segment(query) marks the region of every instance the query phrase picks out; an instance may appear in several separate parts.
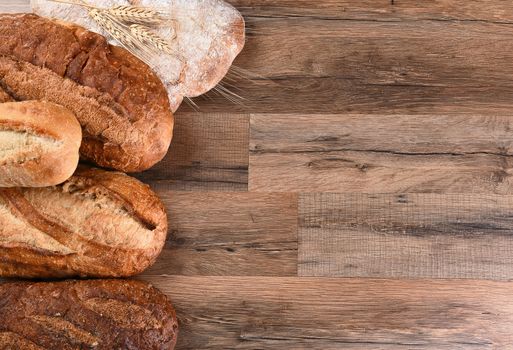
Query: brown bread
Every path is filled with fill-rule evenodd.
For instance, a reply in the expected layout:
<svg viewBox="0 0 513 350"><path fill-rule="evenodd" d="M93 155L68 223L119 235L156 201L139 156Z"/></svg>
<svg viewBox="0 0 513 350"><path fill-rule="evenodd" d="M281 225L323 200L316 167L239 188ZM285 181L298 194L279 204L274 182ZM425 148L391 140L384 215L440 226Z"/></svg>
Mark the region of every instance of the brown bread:
<svg viewBox="0 0 513 350"><path fill-rule="evenodd" d="M41 350L48 349L90 349L101 350L124 349L173 349L176 343L178 326L174 309L165 295L147 283L127 280L91 280L87 281L43 282L36 283L24 282L11 282L0 284L0 350L7 349Z"/></svg>
<svg viewBox="0 0 513 350"><path fill-rule="evenodd" d="M63 105L74 113L82 126L84 137L81 149L82 156L102 166L128 172L144 171L163 158L167 151L172 137L173 119L166 90L161 82L148 66L124 49L109 45L104 37L74 25L50 20L31 14L9 15L0 15L0 86L16 100L45 100Z"/></svg>
<svg viewBox="0 0 513 350"><path fill-rule="evenodd" d="M80 124L72 113L62 106L47 102L37 101L28 101L24 102L0 103L0 187L37 187L52 186L63 182L71 176L77 167L79 159L79 152L82 136Z"/></svg>
<svg viewBox="0 0 513 350"><path fill-rule="evenodd" d="M48 278L81 276L98 277L117 277L134 275L141 272L153 263L163 247L167 231L167 218L165 210L159 199L148 186L124 174L80 166L74 175L66 182L58 186L42 188L20 188L0 189L0 276L9 277Z"/></svg>
<svg viewBox="0 0 513 350"><path fill-rule="evenodd" d="M14 100L0 85L0 103L11 102L15 101Z"/></svg>

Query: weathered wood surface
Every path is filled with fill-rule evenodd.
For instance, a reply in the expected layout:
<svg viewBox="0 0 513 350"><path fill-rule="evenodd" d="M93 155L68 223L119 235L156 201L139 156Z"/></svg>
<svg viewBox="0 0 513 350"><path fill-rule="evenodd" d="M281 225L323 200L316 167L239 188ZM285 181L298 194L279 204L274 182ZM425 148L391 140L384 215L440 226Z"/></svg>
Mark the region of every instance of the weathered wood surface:
<svg viewBox="0 0 513 350"><path fill-rule="evenodd" d="M157 263L147 272L151 274L204 275L292 276L297 275L297 194L228 193L224 192L164 192L160 195L168 209L168 217L170 230L167 244Z"/></svg>
<svg viewBox="0 0 513 350"><path fill-rule="evenodd" d="M468 21L476 21L506 23L513 23L513 3L506 1L486 0L477 2L464 0L435 0L418 2L418 0L362 0L358 1L346 0L325 0L321 1L301 0L228 0L234 5L246 16L253 17L311 17L324 19L389 21L394 20Z"/></svg>
<svg viewBox="0 0 513 350"><path fill-rule="evenodd" d="M301 195L299 203L299 274L303 276L383 277L406 278L470 278L513 279L513 196L458 194L401 194L397 195L383 194L348 194L321 193Z"/></svg>
<svg viewBox="0 0 513 350"><path fill-rule="evenodd" d="M511 349L513 342L511 327L513 320L513 282L501 282L448 280L385 280L363 279L214 277L207 279L200 277L163 277L145 276L144 280L149 280L170 296L177 307L181 328L177 349L391 349Z"/></svg>
<svg viewBox="0 0 513 350"><path fill-rule="evenodd" d="M224 85L244 97L243 106L234 105L214 92L194 100L200 107L199 113L184 105L177 111L173 148L161 164L137 177L151 185L161 196L169 212L170 235L162 256L144 276L170 295L177 307L181 322L179 349L513 349L513 285L509 282L495 282L469 279L511 280L513 273L512 145L513 95L513 2L496 0L472 1L360 0L229 0L247 16L248 43ZM0 12L27 12L28 0L1 0ZM390 277L396 280L375 280L368 277Z"/></svg>
<svg viewBox="0 0 513 350"><path fill-rule="evenodd" d="M255 74L254 82L239 78L230 82L242 90L237 93L246 98L244 108L236 108L254 113L425 113L510 113L513 101L512 76L507 62L512 60L513 44L510 39L513 33L512 25L474 21L393 21L389 22L330 20L291 17L287 18L249 18L248 22L254 34L250 34L246 49L235 63ZM212 99L197 102L206 111L227 111L227 106L218 95L211 94Z"/></svg>
<svg viewBox="0 0 513 350"><path fill-rule="evenodd" d="M513 117L484 116L406 115L277 115L265 114L251 116L250 172L249 187L251 191L344 192L382 193L411 192L513 194L511 173L513 162L513 143L511 137Z"/></svg>
<svg viewBox="0 0 513 350"><path fill-rule="evenodd" d="M186 190L247 191L248 169L249 115L240 114L176 113L175 117L174 138L170 150L164 160L148 171L137 175L139 179L150 184L154 189L171 190Z"/></svg>

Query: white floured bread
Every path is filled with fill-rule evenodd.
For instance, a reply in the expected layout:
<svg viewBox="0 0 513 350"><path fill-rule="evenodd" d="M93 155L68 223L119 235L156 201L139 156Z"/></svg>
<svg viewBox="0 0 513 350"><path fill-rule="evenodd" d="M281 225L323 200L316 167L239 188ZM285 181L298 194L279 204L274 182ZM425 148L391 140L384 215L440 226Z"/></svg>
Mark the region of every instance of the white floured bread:
<svg viewBox="0 0 513 350"><path fill-rule="evenodd" d="M125 5L129 4L150 7L169 12L175 21L174 29L169 26L164 26L156 31L160 36L168 41L174 54L163 54L155 58L155 62L151 62L152 67L163 81L167 88L172 110L175 111L185 97L195 97L203 94L215 87L226 74L235 58L243 48L245 39L245 29L244 20L240 13L230 5L220 0L89 0L88 3L101 7L108 7L114 5ZM78 6L52 2L45 0L31 0L33 11L39 15L76 23L98 33L105 34L87 14L87 10ZM174 38L173 30L176 30L176 38Z"/></svg>

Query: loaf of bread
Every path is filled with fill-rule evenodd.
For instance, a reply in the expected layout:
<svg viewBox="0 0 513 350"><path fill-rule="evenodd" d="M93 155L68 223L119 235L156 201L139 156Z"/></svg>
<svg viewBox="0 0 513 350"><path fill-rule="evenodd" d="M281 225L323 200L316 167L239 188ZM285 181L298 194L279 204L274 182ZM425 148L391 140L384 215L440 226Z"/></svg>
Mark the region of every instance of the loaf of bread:
<svg viewBox="0 0 513 350"><path fill-rule="evenodd" d="M195 97L203 94L215 87L227 73L233 61L243 48L245 41L245 24L242 15L230 4L221 0L90 0L86 3L103 8L119 5L133 5L154 8L171 13L174 25L166 25L155 28L159 36L167 41L171 48L171 53L162 53L152 58L150 64L167 88L172 110L176 110L184 97ZM105 33L87 14L88 9L80 6L65 4L48 0L31 0L32 9L36 13L45 17L54 18L78 24L99 33Z"/></svg>
<svg viewBox="0 0 513 350"><path fill-rule="evenodd" d="M101 166L128 172L134 172L146 170L163 158L170 144L173 126L173 119L166 90L159 79L148 66L124 49L109 45L104 37L74 25L50 20L31 14L9 15L0 15L0 86L15 100L44 100L60 104L73 112L83 127L83 140L81 148L81 156Z"/></svg>
<svg viewBox="0 0 513 350"><path fill-rule="evenodd" d="M82 137L80 125L74 115L64 107L49 102L33 101L13 102L0 104L0 187L40 187L57 185L68 179L74 172L77 167L79 159L79 150Z"/></svg>
<svg viewBox="0 0 513 350"><path fill-rule="evenodd" d="M0 189L0 277L54 278L80 276L85 277L115 277L130 276L141 272L153 263L161 251L165 241L167 230L167 216L163 205L155 193L146 185L124 174L85 167L81 165L70 179L58 186L39 188L8 188Z"/></svg>
<svg viewBox="0 0 513 350"><path fill-rule="evenodd" d="M175 312L167 297L155 288L144 282L124 280L92 280L88 281L42 282L37 283L23 282L11 282L0 284L0 349L33 350L88 349L102 350L125 349L152 349L173 350L177 339L178 327Z"/></svg>

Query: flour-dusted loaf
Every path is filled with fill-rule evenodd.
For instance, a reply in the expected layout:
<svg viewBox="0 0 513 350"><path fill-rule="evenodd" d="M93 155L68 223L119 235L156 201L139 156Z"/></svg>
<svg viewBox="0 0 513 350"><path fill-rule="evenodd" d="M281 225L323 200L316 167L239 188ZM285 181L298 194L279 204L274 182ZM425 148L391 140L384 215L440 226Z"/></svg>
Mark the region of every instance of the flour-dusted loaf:
<svg viewBox="0 0 513 350"><path fill-rule="evenodd" d="M175 312L168 298L155 288L144 282L125 280L90 280L88 281L41 282L36 283L26 282L11 282L0 284L0 349L41 350L81 349L112 350L116 349L173 350L177 339L178 327Z"/></svg>
<svg viewBox="0 0 513 350"><path fill-rule="evenodd" d="M79 150L82 137L80 125L75 117L70 111L63 107L52 103L39 101L28 101L24 102L0 103L0 187L39 187L56 185L65 181L71 176L77 167L79 159Z"/></svg>
<svg viewBox="0 0 513 350"><path fill-rule="evenodd" d="M86 3L101 7L107 7L117 5L132 5L148 7L152 7L169 12L174 20L174 26L162 26L155 29L160 36L169 41L172 53L157 55L151 64L158 75L164 82L167 88L171 105L173 111L177 109L184 97L194 97L205 93L216 86L228 71L233 61L243 48L245 41L245 24L243 16L230 4L221 0L88 0ZM31 0L32 8L35 13L43 16L76 23L99 33L104 33L98 26L87 14L87 8L45 0Z"/></svg>
<svg viewBox="0 0 513 350"><path fill-rule="evenodd" d="M163 205L157 196L150 188L139 181L124 174L79 166L74 175L61 185L42 188L12 188L0 189L0 277L54 278L79 276L86 277L111 277L130 276L141 272L153 263L162 249L166 238L167 228L167 216Z"/></svg>
<svg viewBox="0 0 513 350"><path fill-rule="evenodd" d="M14 100L45 100L63 105L75 114L83 128L82 156L101 166L128 172L142 171L149 168L163 158L167 151L172 138L173 119L166 90L159 79L148 66L124 49L109 45L104 37L71 24L60 23L32 14L8 15L0 15L0 85Z"/></svg>

